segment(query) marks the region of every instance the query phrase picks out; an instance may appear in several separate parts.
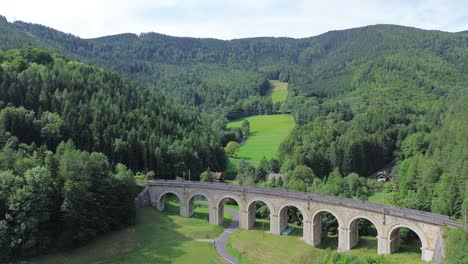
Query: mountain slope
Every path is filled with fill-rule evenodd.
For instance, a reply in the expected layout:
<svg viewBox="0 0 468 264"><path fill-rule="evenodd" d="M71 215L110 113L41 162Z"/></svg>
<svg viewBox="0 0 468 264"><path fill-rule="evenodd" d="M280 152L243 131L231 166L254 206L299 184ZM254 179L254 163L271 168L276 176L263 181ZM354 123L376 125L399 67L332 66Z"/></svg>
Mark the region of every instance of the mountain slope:
<svg viewBox="0 0 468 264"><path fill-rule="evenodd" d="M195 173L204 170L207 166L222 169L224 162L220 142L215 140L210 127L204 127L200 115L193 111L176 105L153 90L140 86L116 73L108 72L103 69L77 62L55 57L41 50L28 48L21 50L9 50L4 53L0 51L0 100L5 111L5 130L2 138L6 139L10 136L16 136L20 143L46 144L52 150L62 140L72 139L80 150L104 152L113 162L121 162L136 170L153 170L161 177L173 178L189 168ZM63 123L63 127L46 133L51 128L39 126L35 123L46 123L50 121L52 127ZM55 118L40 119L43 112L50 112ZM10 110L7 106L15 107Z"/></svg>
<svg viewBox="0 0 468 264"><path fill-rule="evenodd" d="M9 23L4 22L0 25L25 36L25 40L33 35L40 47L46 47L72 58L77 59L121 72L157 89L185 104L195 105L202 109L212 109L218 106L234 105L234 101L242 100L253 95L264 95L264 78L289 80L293 92L297 94L327 96L331 96L349 91L351 87L350 73L358 66L385 55L405 51L431 54L454 63L460 71L466 73L468 69L466 50L468 38L463 35L389 25L379 25L340 31L333 31L314 37L301 39L279 38L256 38L227 41L211 39L200 39L168 36L155 33L145 33L138 36L134 34L123 34L86 40L39 25L21 22ZM220 80L213 83L206 81L209 77ZM237 74L243 78L230 79L229 76ZM22 41L18 44L25 45L26 41ZM3 48L9 47L0 43Z"/></svg>

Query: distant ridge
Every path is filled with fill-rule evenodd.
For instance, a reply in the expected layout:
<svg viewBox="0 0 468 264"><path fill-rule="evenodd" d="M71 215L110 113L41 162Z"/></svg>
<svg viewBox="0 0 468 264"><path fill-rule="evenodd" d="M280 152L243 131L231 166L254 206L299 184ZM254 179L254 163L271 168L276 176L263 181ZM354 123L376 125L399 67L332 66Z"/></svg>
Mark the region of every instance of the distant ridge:
<svg viewBox="0 0 468 264"><path fill-rule="evenodd" d="M125 33L89 39L85 39L41 25L19 21L9 23L4 17L0 17L0 48L4 50L15 48L34 47L43 48L74 60L78 60L122 73L146 85L154 87L183 104L196 106L204 110L236 104L234 102L253 96L264 95L266 79L280 79L284 81L293 78L299 91L307 96L327 96L346 93L352 90L351 73L356 68L390 54L413 53L426 53L446 59L447 47L463 48L467 44L466 34L452 33L435 30L425 30L397 25L381 24L349 29L330 31L317 36L297 39L289 38L262 37L226 40L204 38L176 37L152 32L139 34ZM455 60L461 60L455 64L462 70L467 69L463 56L456 55ZM243 87L241 92L233 92L238 87ZM238 105L234 111L240 110Z"/></svg>

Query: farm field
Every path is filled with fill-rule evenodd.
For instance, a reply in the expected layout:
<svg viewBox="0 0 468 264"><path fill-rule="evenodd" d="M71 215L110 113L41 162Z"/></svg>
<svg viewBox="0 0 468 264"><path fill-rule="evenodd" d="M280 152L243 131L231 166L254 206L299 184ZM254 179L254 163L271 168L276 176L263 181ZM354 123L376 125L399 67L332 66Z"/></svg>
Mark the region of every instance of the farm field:
<svg viewBox="0 0 468 264"><path fill-rule="evenodd" d="M222 226L208 225L208 209L205 204L195 209L195 218L186 218L179 216L179 208L177 202L168 199L165 212L160 212L153 208L137 209L137 223L134 227L104 235L85 246L74 250L68 253L62 253L47 255L36 260L28 261L21 263L68 263L72 264L77 263L183 263L216 264L226 263L219 256L211 243L195 241L198 239L210 239L215 238L224 231ZM233 217L225 211L224 226L230 225Z"/></svg>
<svg viewBox="0 0 468 264"><path fill-rule="evenodd" d="M264 156L268 159L275 158L277 157L278 148L280 144L289 134L294 127L295 123L293 117L290 115L259 115L240 119L229 123L228 122L228 127L240 127L244 119L247 119L250 123L250 130L251 134L246 141L241 146L237 152L235 158L248 160L254 162L254 163L260 161Z"/></svg>
<svg viewBox="0 0 468 264"><path fill-rule="evenodd" d="M273 103L286 101L286 100L288 93L288 83L286 82L281 82L277 80L271 80L269 81L271 89L267 92L266 96L270 96L272 99Z"/></svg>

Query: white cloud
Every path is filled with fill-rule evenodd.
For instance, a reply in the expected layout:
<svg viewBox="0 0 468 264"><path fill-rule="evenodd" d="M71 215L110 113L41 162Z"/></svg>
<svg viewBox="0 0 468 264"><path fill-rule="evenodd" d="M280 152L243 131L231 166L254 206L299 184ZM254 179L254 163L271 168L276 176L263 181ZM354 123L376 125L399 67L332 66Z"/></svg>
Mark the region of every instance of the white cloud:
<svg viewBox="0 0 468 264"><path fill-rule="evenodd" d="M446 1L440 0L407 0L388 1L356 0L343 1L333 0L322 1L290 0L206 0L202 1L190 0L84 0L76 1L54 0L0 0L0 14L4 15L11 21L16 19L45 25L86 38L129 32L138 33L151 31L178 36L211 37L226 39L260 36L275 36L306 37L316 35L327 31L381 23L406 25L427 29L436 29L448 31L468 30L468 11L463 0Z"/></svg>

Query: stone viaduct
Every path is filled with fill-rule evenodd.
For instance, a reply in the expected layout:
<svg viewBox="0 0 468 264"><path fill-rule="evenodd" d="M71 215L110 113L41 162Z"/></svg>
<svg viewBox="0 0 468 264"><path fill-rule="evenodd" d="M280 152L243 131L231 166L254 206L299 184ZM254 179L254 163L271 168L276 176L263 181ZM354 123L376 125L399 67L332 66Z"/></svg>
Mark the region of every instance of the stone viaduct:
<svg viewBox="0 0 468 264"><path fill-rule="evenodd" d="M377 231L377 240L378 254L389 254L398 250L400 243L399 227L406 227L415 232L421 241L421 259L425 261L433 261L434 254L441 251L441 228L445 226L452 227L464 227L463 223L450 220L447 216L415 210L383 205L374 204L369 202L310 193L296 192L278 189L228 185L220 183L184 182L164 180L158 180L149 182L142 193L138 197L140 205L151 205L163 211L166 194L171 193L178 197L180 204L180 216L189 217L193 214L193 204L195 196L204 196L208 202L210 224L222 224L224 213L224 198L233 198L239 206L239 229L252 229L255 222L255 202L260 201L266 204L270 211L270 234L280 235L288 225L287 207L291 206L299 209L303 217L303 239L305 243L316 246L320 244L322 235L321 218L321 212L328 212L336 218L338 223L338 252L350 251L358 243L359 237L357 219L366 219L374 225Z"/></svg>

